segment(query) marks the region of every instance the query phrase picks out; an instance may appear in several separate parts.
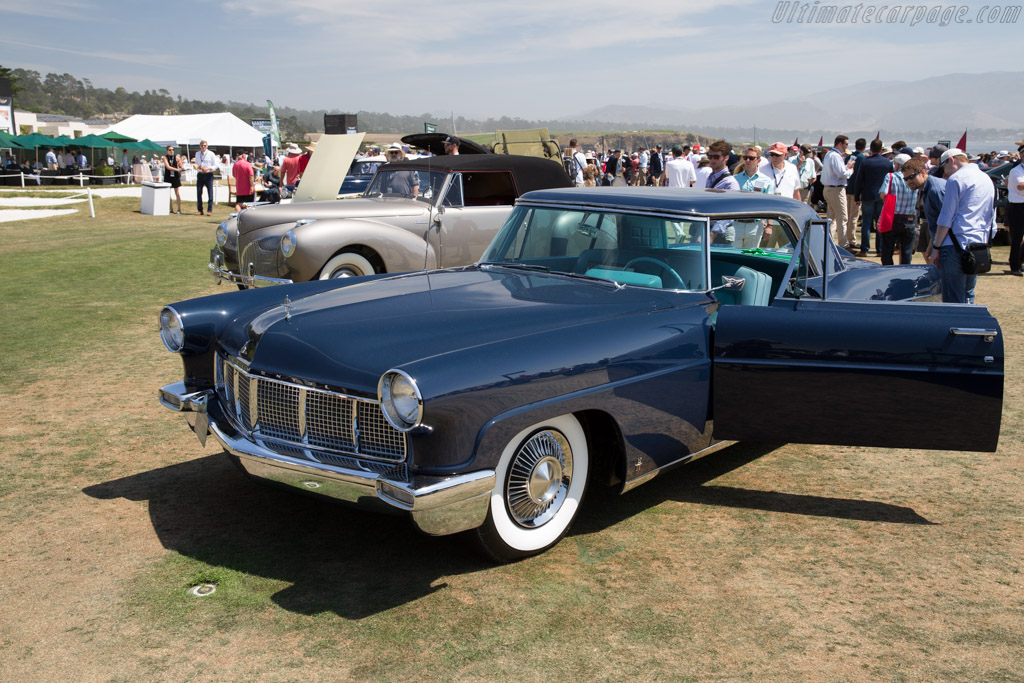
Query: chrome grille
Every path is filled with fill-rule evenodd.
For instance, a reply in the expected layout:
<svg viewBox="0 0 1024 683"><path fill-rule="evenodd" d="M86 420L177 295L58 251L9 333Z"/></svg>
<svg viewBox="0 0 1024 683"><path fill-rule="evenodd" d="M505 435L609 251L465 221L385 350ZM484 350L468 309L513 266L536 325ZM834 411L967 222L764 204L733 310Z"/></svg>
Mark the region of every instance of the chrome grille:
<svg viewBox="0 0 1024 683"><path fill-rule="evenodd" d="M349 451L356 449L353 426L352 405L353 401L345 397L315 392L307 395L306 405L308 426L307 440L309 444L330 450ZM380 412L378 406L372 404L372 408Z"/></svg>
<svg viewBox="0 0 1024 683"><path fill-rule="evenodd" d="M406 436L392 427L385 419L378 402L249 374L233 361L218 354L217 362L218 393L227 411L238 427L256 441L266 440L276 445L277 450L290 455L302 453L299 457L323 458L323 454L340 454L350 457L393 463L405 462L406 455Z"/></svg>
<svg viewBox="0 0 1024 683"><path fill-rule="evenodd" d="M280 254L281 235L274 235L255 240L247 244L240 255L239 264L242 273L244 274L249 263L254 263L255 274L264 276L281 277L284 266L283 259Z"/></svg>
<svg viewBox="0 0 1024 683"><path fill-rule="evenodd" d="M296 386L263 380L257 380L257 424L262 435L286 441L301 442L302 436L299 420L299 407L300 389Z"/></svg>

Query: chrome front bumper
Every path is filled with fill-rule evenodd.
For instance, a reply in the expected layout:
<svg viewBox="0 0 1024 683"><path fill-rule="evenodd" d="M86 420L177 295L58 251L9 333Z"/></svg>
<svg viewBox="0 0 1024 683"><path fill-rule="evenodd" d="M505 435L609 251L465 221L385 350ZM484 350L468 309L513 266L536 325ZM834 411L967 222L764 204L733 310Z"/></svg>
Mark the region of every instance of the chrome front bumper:
<svg viewBox="0 0 1024 683"><path fill-rule="evenodd" d="M214 255L208 266L211 274L218 283L222 281L243 286L249 288L260 286L283 284L293 284L293 280L255 275L255 266L251 262L247 265L245 274L232 272L223 266L218 255Z"/></svg>
<svg viewBox="0 0 1024 683"><path fill-rule="evenodd" d="M357 505L371 507L381 503L408 512L419 529L430 535L447 535L478 527L485 521L495 478L493 469L446 477L410 475L404 463L382 473L315 462L282 454L250 440L236 436L232 427L219 424L208 412L209 403L216 400L213 391L187 392L183 381L160 388L159 403L172 410L193 414L188 421L203 444L211 433L227 452L237 457L243 468L252 476Z"/></svg>

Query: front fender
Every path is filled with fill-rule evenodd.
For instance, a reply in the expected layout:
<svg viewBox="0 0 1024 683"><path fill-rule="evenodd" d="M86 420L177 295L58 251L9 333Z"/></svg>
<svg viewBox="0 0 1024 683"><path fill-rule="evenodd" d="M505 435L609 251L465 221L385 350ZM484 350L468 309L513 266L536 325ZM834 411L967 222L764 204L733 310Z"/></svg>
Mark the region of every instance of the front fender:
<svg viewBox="0 0 1024 683"><path fill-rule="evenodd" d="M333 289L354 285L380 276L371 276L364 278L349 278L342 280L320 281L268 288L261 288L229 292L175 302L170 305L181 317L184 334L184 346L181 354L185 376L184 380L189 392L211 388L214 383L213 371L216 342L224 336L228 327L237 321L240 325L269 309L282 304L286 296L292 301Z"/></svg>
<svg viewBox="0 0 1024 683"><path fill-rule="evenodd" d="M437 267L437 258L435 249L436 233L426 220L414 223L408 228L397 227L386 222L369 219L340 219L321 219L294 228L297 248L294 254L285 260L285 271L294 282L315 279L329 259L348 248L357 246L370 249L381 258L387 273L415 271Z"/></svg>
<svg viewBox="0 0 1024 683"><path fill-rule="evenodd" d="M708 388L710 380L709 331L702 305L614 319L466 349L417 361L400 367L418 382L424 397L423 433L412 435L415 466L436 472L492 468L508 439L526 426L561 414L595 410L613 416L623 434L637 437L626 445L646 451L645 461L656 467L673 452L698 450L705 445Z"/></svg>

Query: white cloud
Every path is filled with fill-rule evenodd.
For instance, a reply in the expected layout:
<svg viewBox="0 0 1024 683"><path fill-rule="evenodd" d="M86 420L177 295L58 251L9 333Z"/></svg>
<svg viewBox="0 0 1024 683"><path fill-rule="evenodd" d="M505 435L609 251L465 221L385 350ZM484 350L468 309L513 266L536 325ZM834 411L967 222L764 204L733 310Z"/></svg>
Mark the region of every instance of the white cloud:
<svg viewBox="0 0 1024 683"><path fill-rule="evenodd" d="M156 66L172 68L176 68L173 56L163 52L138 52L134 53L103 50L80 50L50 45L30 43L0 38L0 44L5 44L21 48L62 53L83 57L103 59L137 65Z"/></svg>
<svg viewBox="0 0 1024 683"><path fill-rule="evenodd" d="M0 0L0 14L8 13L52 19L87 20L98 20L101 16L91 2L87 0L47 0L43 2L29 2L25 0Z"/></svg>

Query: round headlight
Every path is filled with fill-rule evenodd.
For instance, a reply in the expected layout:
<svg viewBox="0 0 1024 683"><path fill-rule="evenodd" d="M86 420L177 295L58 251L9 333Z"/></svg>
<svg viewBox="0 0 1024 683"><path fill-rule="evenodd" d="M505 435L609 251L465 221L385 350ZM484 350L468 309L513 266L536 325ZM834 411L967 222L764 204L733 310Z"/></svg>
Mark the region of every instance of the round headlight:
<svg viewBox="0 0 1024 683"><path fill-rule="evenodd" d="M403 372L396 370L391 370L383 375L378 385L378 396L382 410L386 418L391 425L400 431L408 431L417 426L422 418L422 398L413 379Z"/></svg>
<svg viewBox="0 0 1024 683"><path fill-rule="evenodd" d="M281 240L280 247L283 256L287 258L294 254L296 249L296 239L294 231L290 230L284 234Z"/></svg>
<svg viewBox="0 0 1024 683"><path fill-rule="evenodd" d="M216 243L222 247L227 241L228 236L225 222L221 222L218 226L215 233L216 239Z"/></svg>
<svg viewBox="0 0 1024 683"><path fill-rule="evenodd" d="M165 346L170 352L180 353L184 345L184 334L183 327L180 315L172 307L165 307L161 312L159 317L161 338Z"/></svg>

